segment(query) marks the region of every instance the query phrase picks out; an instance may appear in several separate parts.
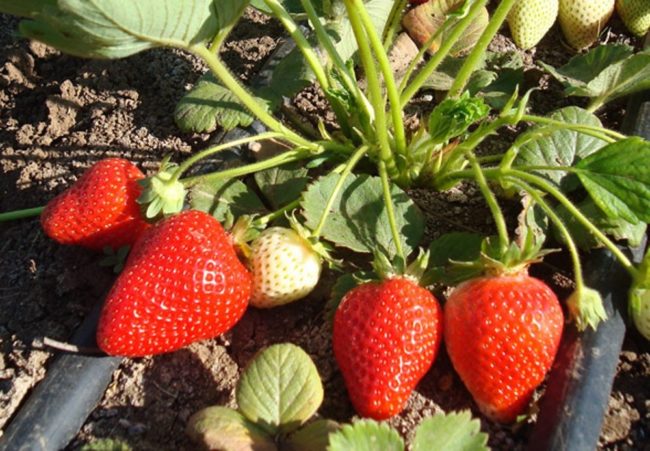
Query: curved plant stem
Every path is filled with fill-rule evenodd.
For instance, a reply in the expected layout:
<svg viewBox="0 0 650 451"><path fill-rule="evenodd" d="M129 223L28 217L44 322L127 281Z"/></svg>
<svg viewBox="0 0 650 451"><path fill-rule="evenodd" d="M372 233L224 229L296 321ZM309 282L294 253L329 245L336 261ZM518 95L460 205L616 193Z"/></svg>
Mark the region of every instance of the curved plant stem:
<svg viewBox="0 0 650 451"><path fill-rule="evenodd" d="M513 185L528 193L539 206L543 209L550 219L556 226L558 230L565 240L568 250L571 256L572 262L574 269L574 281L577 289L581 289L584 285L584 281L582 271L582 267L578 250L576 245L569 231L564 223L560 218L542 197L536 189L519 179L513 178L509 178Z"/></svg>
<svg viewBox="0 0 650 451"><path fill-rule="evenodd" d="M398 257L400 258L402 262L406 263L405 257L395 215L394 207L390 190L390 182L386 168L385 163L381 160L378 164L379 173L381 178L384 200L387 211L390 226Z"/></svg>
<svg viewBox="0 0 650 451"><path fill-rule="evenodd" d="M478 0L471 6L467 15L458 22L449 35L438 50L421 70L417 73L412 82L409 83L401 96L401 107L404 107L422 87L443 60L447 57L453 46L481 12L481 10L487 2L487 0Z"/></svg>
<svg viewBox="0 0 650 451"><path fill-rule="evenodd" d="M498 237L499 237L499 249L502 256L506 253L510 242L504 215L499 206L495 194L491 191L481 167L473 153L468 152L467 157L470 162L474 174L475 180L489 208L494 219Z"/></svg>
<svg viewBox="0 0 650 451"><path fill-rule="evenodd" d="M392 178L398 178L399 172L391 148L386 117L385 102L382 95L381 88L376 66L371 51L358 10L360 1L358 0L344 0L345 6L348 13L348 18L352 27L358 46L360 59L367 79L369 92L375 118L375 128L379 144L380 158L386 165L386 169Z"/></svg>
<svg viewBox="0 0 650 451"><path fill-rule="evenodd" d="M299 135L285 126L268 112L240 83L230 72L220 59L207 48L202 45L195 45L189 48L192 52L204 59L217 78L263 123L271 130L282 134L285 139L296 145L305 147L309 149L318 149L317 145Z"/></svg>
<svg viewBox="0 0 650 451"><path fill-rule="evenodd" d="M243 166L223 170L211 173L181 179L180 182L188 188L202 182L207 182L228 179L242 176L261 171L289 163L302 160L313 156L310 152L300 149L296 150L291 150L265 160Z"/></svg>
<svg viewBox="0 0 650 451"><path fill-rule="evenodd" d="M264 0L265 4L271 9L274 15L283 25L290 35L305 58L316 77L323 90L329 89L329 81L326 72L314 50L298 26L280 3L276 0Z"/></svg>
<svg viewBox="0 0 650 451"><path fill-rule="evenodd" d="M346 164L338 179L336 184L325 206L317 226L312 233L312 237L319 238L325 225L331 209L345 181L358 162L368 151L368 146L362 146L353 154Z"/></svg>
<svg viewBox="0 0 650 451"><path fill-rule="evenodd" d="M478 66L488 46L504 22L510 10L517 0L501 0L498 6L488 24L472 51L466 59L460 70L456 76L452 85L447 95L447 98L454 98L460 96L471 76Z"/></svg>
<svg viewBox="0 0 650 451"><path fill-rule="evenodd" d="M276 219L283 216L288 212L300 206L300 198L299 198L279 209L275 211L264 216L258 218L254 220L254 224L257 225L263 226Z"/></svg>
<svg viewBox="0 0 650 451"><path fill-rule="evenodd" d="M231 148L254 142L283 137L282 133L275 132L267 132L261 134L224 143L212 147L195 154L181 163L174 173L170 181L172 183L178 181L183 174L185 172L194 164L201 160L221 151Z"/></svg>
<svg viewBox="0 0 650 451"><path fill-rule="evenodd" d="M583 124L570 124L562 121L540 116L526 114L521 117L522 121L531 122L555 126L561 128L572 130L585 133L595 137L603 139L602 136L605 135L616 140L622 140L627 138L627 136L616 131L601 127Z"/></svg>
<svg viewBox="0 0 650 451"><path fill-rule="evenodd" d="M395 147L398 153L405 154L407 145L400 98L392 68L388 56L374 25L365 7L359 0L358 2L359 6L358 10L359 16L369 38L371 45L380 67L383 77L389 103L394 131Z"/></svg>
<svg viewBox="0 0 650 451"><path fill-rule="evenodd" d="M11 211L10 212L0 213L0 223L15 220L29 218L37 216L41 214L45 207L36 207L27 209Z"/></svg>
<svg viewBox="0 0 650 451"><path fill-rule="evenodd" d="M355 94L358 104L367 110L369 109L369 102L355 81L351 69L347 66L334 46L331 38L328 34L321 22L311 0L300 0L302 5L305 10L320 43L322 45L340 74L347 90Z"/></svg>

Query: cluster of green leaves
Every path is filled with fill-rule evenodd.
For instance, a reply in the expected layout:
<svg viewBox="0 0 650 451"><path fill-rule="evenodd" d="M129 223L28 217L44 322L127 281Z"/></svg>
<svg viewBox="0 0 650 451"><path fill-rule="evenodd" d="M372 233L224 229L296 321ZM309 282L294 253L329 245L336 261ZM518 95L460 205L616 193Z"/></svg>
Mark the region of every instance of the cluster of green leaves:
<svg viewBox="0 0 650 451"><path fill-rule="evenodd" d="M192 416L187 424L187 432L191 439L207 448L228 451L265 450L314 451L405 450L404 442L397 432L386 425L367 420L343 426L329 419L312 419L323 399L323 387L314 363L302 349L292 344L277 344L264 349L255 356L243 372L236 388L237 410L219 406L214 406L203 409ZM417 430L412 449L418 451L486 450L487 435L480 432L480 422L472 419L469 411L435 416L424 420Z"/></svg>

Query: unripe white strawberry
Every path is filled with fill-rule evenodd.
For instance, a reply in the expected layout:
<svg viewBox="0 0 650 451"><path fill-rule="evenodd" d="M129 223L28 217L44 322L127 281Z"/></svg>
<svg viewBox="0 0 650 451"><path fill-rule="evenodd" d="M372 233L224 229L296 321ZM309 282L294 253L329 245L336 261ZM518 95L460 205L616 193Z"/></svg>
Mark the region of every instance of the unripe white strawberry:
<svg viewBox="0 0 650 451"><path fill-rule="evenodd" d="M253 277L253 293L249 304L259 308L268 308L285 304L302 298L309 294L318 283L322 266L322 259L309 242L295 231L291 229L280 227L272 227L263 231L253 242L251 248L250 266Z"/></svg>
<svg viewBox="0 0 650 451"><path fill-rule="evenodd" d="M650 29L650 0L616 0L616 10L624 23L630 32L637 36L644 36Z"/></svg>
<svg viewBox="0 0 650 451"><path fill-rule="evenodd" d="M512 37L517 46L523 49L528 49L533 47L538 44L552 26L557 18L559 7L559 0L519 0L514 5L510 11L507 20Z"/></svg>
<svg viewBox="0 0 650 451"><path fill-rule="evenodd" d="M590 46L597 40L600 33L611 16L614 10L615 0L560 0L558 17L564 35L568 43L577 50L581 50Z"/></svg>

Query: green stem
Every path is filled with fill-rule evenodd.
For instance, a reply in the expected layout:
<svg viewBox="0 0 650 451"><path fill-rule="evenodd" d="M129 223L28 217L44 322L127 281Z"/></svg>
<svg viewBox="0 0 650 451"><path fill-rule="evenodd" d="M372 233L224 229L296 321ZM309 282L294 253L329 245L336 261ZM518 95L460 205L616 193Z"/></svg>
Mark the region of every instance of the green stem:
<svg viewBox="0 0 650 451"><path fill-rule="evenodd" d="M320 43L324 48L334 65L341 75L344 84L349 92L354 93L357 98L359 105L363 105L364 108L367 108L369 103L360 89L358 85L354 80L354 77L349 68L345 63L334 46L331 38L322 24L320 19L313 5L311 0L300 0L302 5L305 10Z"/></svg>
<svg viewBox="0 0 650 451"><path fill-rule="evenodd" d="M459 21L437 51L420 71L416 75L412 82L406 88L401 96L401 105L403 108L422 87L437 68L442 61L446 58L453 47L465 31L473 22L480 13L488 0L478 0L471 6L467 15Z"/></svg>
<svg viewBox="0 0 650 451"><path fill-rule="evenodd" d="M204 45L195 45L189 48L194 53L204 59L211 70L215 75L254 115L272 131L280 133L289 141L296 145L305 147L309 149L316 149L317 145L299 135L286 127L274 117L261 105L257 101L240 83L230 72L217 55L213 54Z"/></svg>
<svg viewBox="0 0 650 451"><path fill-rule="evenodd" d="M268 132L250 137L240 139L217 145L193 155L181 163L174 173L173 177L171 178L170 183L178 181L183 174L185 172L194 164L201 160L221 151L253 142L261 141L276 138L282 137L282 134L275 132Z"/></svg>
<svg viewBox="0 0 650 451"><path fill-rule="evenodd" d="M45 207L36 207L32 208L2 213L0 213L0 223L15 220L29 218L37 216L41 214Z"/></svg>
<svg viewBox="0 0 650 451"><path fill-rule="evenodd" d="M388 56L379 36L365 7L361 1L357 0L359 15L368 36L381 70L386 88L393 123L395 139L395 146L398 153L405 154L407 145L399 93L397 87L393 72Z"/></svg>
<svg viewBox="0 0 650 451"><path fill-rule="evenodd" d="M219 180L229 179L246 175L275 167L292 162L309 158L312 154L302 149L288 151L265 160L238 167L226 169L221 171L181 179L180 182L188 188L198 183Z"/></svg>
<svg viewBox="0 0 650 451"><path fill-rule="evenodd" d="M405 265L406 261L398 228L395 215L394 207L390 190L390 181L388 175L386 166L384 162L380 161L378 165L379 173L381 178L384 200L389 220L391 231L396 248L397 255Z"/></svg>
<svg viewBox="0 0 650 451"><path fill-rule="evenodd" d="M606 96L602 97L597 97L592 100L588 105L586 109L587 112L593 113L599 109L605 104Z"/></svg>
<svg viewBox="0 0 650 451"><path fill-rule="evenodd" d="M447 98L454 98L460 96L471 76L481 62L488 46L506 19L510 10L517 0L502 0L499 4L488 24L472 51L466 59L460 70L456 76L452 85L447 95Z"/></svg>
<svg viewBox="0 0 650 451"><path fill-rule="evenodd" d="M527 192L533 199L546 213L549 218L556 226L558 230L564 239L571 257L574 269L574 280L576 285L576 289L582 289L584 285L584 281L582 271L582 267L578 250L576 245L569 231L561 219L541 196L538 191L528 184L518 179L512 178L512 183L520 189Z"/></svg>
<svg viewBox="0 0 650 451"><path fill-rule="evenodd" d="M385 102L381 91L381 87L375 63L372 57L372 53L364 29L358 10L358 0L343 0L348 13L348 17L358 45L359 55L367 80L369 92L374 114L375 128L379 144L380 160L386 163L387 170L392 177L399 177L399 172L391 148L386 117Z"/></svg>
<svg viewBox="0 0 650 451"><path fill-rule="evenodd" d="M360 159L365 155L368 150L368 146L361 146L351 157L342 171L321 215L319 222L312 234L312 237L316 238L320 237L321 234L332 207L345 181Z"/></svg>
<svg viewBox="0 0 650 451"><path fill-rule="evenodd" d="M326 72L314 50L302 32L289 14L277 0L263 0L272 11L275 16L283 25L293 39L303 55L316 77L323 90L326 91L329 87L329 81Z"/></svg>
<svg viewBox="0 0 650 451"><path fill-rule="evenodd" d="M525 114L521 117L523 121L550 125L565 129L581 132L603 139L602 136L605 135L609 141L614 140L623 140L627 138L627 136L616 131L608 129L603 127L587 125L588 124L572 124L546 117Z"/></svg>
<svg viewBox="0 0 650 451"><path fill-rule="evenodd" d="M401 27L402 14L409 0L396 0L393 4L392 9L388 17L387 26L384 31L384 39L383 46L386 51L392 46L396 33Z"/></svg>
<svg viewBox="0 0 650 451"><path fill-rule="evenodd" d="M288 212L300 206L300 198L299 198L279 209L273 212L261 217L254 220L254 224L257 225L263 226L276 219L283 216Z"/></svg>
<svg viewBox="0 0 650 451"><path fill-rule="evenodd" d="M471 164L475 180L490 210L494 220L499 240L499 247L501 256L505 255L508 249L510 241L504 216L498 204L496 197L489 187L482 169L472 152L467 153L467 157Z"/></svg>

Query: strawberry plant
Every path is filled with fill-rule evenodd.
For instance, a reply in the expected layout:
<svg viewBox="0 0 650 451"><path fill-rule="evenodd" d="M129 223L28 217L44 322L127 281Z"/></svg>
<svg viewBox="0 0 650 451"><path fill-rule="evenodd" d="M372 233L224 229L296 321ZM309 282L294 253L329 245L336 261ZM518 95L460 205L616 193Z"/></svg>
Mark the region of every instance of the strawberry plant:
<svg viewBox="0 0 650 451"><path fill-rule="evenodd" d="M382 419L397 413L435 358L442 332L446 335L453 364L487 416L507 423L522 413L553 360L564 322L557 298L542 283L527 276L528 267L552 251L543 247L549 236L566 249L573 269L574 290L565 302L568 317L581 331L606 319L600 295L583 282L580 247L605 246L634 279L630 305L637 326L647 330L646 267L636 268L614 241L639 242L650 219L650 142L603 127L596 113L606 102L648 89L648 52L607 45L575 58L562 68L545 67L574 95L591 98L589 107L569 106L540 117L528 110L530 93L505 81L522 81L515 61L507 73L489 66L496 58L486 50L506 19L521 47L533 46L552 22L535 23L534 33L520 33L532 14L514 0L494 1L490 18L486 0L435 1L407 8L408 0L251 0L139 0L46 0L20 3L0 0L0 10L25 17L18 31L73 55L92 58L122 58L157 46L181 49L201 58L210 71L178 105L175 118L181 130L201 132L262 123L267 131L207 148L176 164L163 160L159 172L143 180L137 201L146 220L157 223L143 231L107 299L98 334L99 345L108 353L132 356L166 352L229 330L243 314L249 301L260 308L295 301L313 290L324 264L354 272L336 285L343 298L334 318L334 350L355 406L360 414ZM248 5L274 16L296 45L275 67L265 87L246 87L229 71L218 52ZM492 236L454 234L423 244L424 218L409 194L415 189L449 191L463 183L472 183L484 199L495 227ZM559 20L569 42L578 50L592 45L613 9L614 2L559 1ZM336 125L295 123L279 114L284 99L315 82L336 119ZM276 434L307 419L259 416L240 402L241 414L218 410L218 422L256 431L247 422L261 423L261 432ZM226 149L246 146L256 149L257 161L188 176L192 166ZM394 71L388 54L402 26L417 39L421 49L402 74ZM421 90L440 82L440 74L447 76L440 99L418 116L418 125L408 128L404 112ZM524 129L513 141L487 156L480 147L492 136L515 126ZM523 207L514 236L501 207L508 197L521 199ZM435 298L424 288L434 283L455 287L442 314ZM488 374L478 380L464 368L473 360L503 376L494 387ZM90 213L101 231L112 226L108 214ZM103 189L83 196L117 197ZM34 211L5 214L2 219L21 217ZM234 243L252 274L238 261ZM107 184L124 185L113 173ZM545 20L554 15L554 9L544 7ZM525 2L534 11L540 4Z"/></svg>

